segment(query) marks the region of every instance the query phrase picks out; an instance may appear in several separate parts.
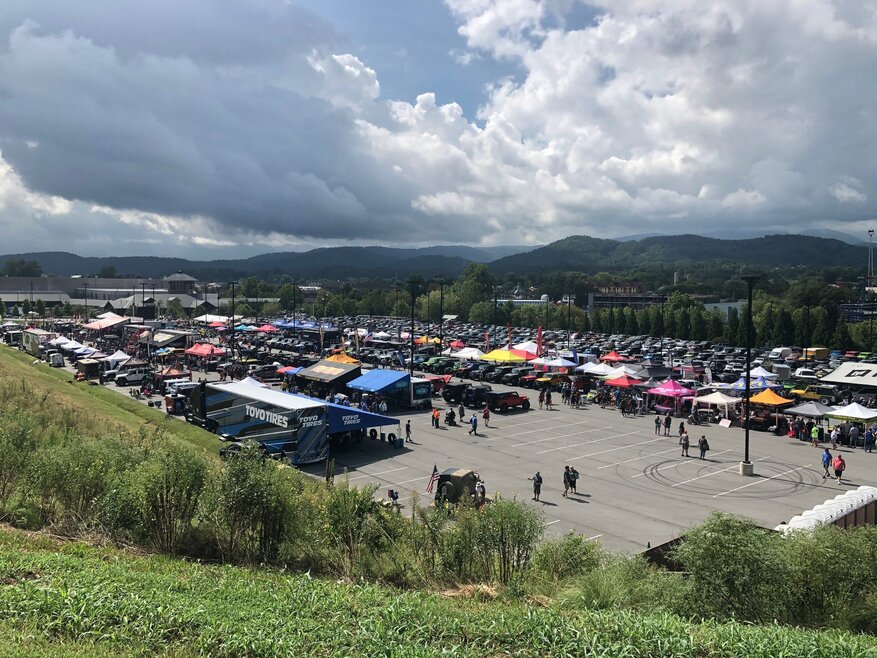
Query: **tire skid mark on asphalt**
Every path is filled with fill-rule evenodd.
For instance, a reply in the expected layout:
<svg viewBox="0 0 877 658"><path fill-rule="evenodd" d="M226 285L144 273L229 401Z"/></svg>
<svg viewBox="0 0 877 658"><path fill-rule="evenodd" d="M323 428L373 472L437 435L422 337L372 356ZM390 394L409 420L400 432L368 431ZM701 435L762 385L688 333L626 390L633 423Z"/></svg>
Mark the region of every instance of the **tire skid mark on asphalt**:
<svg viewBox="0 0 877 658"><path fill-rule="evenodd" d="M781 473L776 474L770 477L757 480L730 490L719 493L712 496L714 498L720 497L740 490L748 487L757 485L780 477L787 474L812 467L812 463L807 465L790 469ZM754 461L760 461L759 459Z"/></svg>
<svg viewBox="0 0 877 658"><path fill-rule="evenodd" d="M621 446L576 457L566 459L563 461L575 461L581 459L588 458L611 452L625 449L654 442L662 439L652 439L634 444Z"/></svg>
<svg viewBox="0 0 877 658"><path fill-rule="evenodd" d="M660 451L656 453L651 453L630 459L598 467L597 471L621 465L635 461L663 454L670 452L675 452L678 448L675 447L668 450Z"/></svg>
<svg viewBox="0 0 877 658"><path fill-rule="evenodd" d="M632 476L634 478L642 477L648 475L658 473L664 470L667 470L671 468L675 468L682 465L692 463L699 463L700 460L693 461L689 460L685 461L675 462L664 467L660 467L654 470L645 471ZM731 448L714 454L713 457L735 450L735 448ZM678 451L678 447L673 449Z"/></svg>
<svg viewBox="0 0 877 658"><path fill-rule="evenodd" d="M671 488L673 488L708 477L733 470L739 468L739 464L735 464L732 466L718 470L714 470L706 474L702 475L671 485ZM753 461L758 462L763 461L771 457L763 457Z"/></svg>

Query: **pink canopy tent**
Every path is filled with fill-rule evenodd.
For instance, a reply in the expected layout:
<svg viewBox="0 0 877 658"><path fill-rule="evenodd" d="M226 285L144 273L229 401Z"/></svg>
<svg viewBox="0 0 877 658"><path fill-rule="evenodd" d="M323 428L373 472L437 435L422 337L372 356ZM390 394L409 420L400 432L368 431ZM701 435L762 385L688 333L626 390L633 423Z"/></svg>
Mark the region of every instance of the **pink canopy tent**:
<svg viewBox="0 0 877 658"><path fill-rule="evenodd" d="M224 328L225 326L224 322L218 321L214 321L210 323L207 326L211 328Z"/></svg>
<svg viewBox="0 0 877 658"><path fill-rule="evenodd" d="M606 362L613 362L624 361L628 360L627 357L621 356L618 352L613 350L607 354L600 357L600 360Z"/></svg>
<svg viewBox="0 0 877 658"><path fill-rule="evenodd" d="M271 332L275 332L279 331L277 328L270 324L266 324L257 328L255 331L265 333Z"/></svg>
<svg viewBox="0 0 877 658"><path fill-rule="evenodd" d="M657 387L648 389L647 393L651 395L678 398L694 395L695 391L684 387L674 380L666 380Z"/></svg>

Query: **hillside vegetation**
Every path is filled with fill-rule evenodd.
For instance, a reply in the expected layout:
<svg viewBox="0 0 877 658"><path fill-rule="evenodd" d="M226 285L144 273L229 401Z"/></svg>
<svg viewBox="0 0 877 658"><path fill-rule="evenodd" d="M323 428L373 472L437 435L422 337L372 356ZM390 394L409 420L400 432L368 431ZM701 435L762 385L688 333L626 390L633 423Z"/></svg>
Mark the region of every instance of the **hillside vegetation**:
<svg viewBox="0 0 877 658"><path fill-rule="evenodd" d="M682 657L799 658L803 656L846 658L875 655L877 642L871 637L734 623L691 622L671 614L576 610L539 606L511 600L487 601L476 595L450 597L420 592L400 592L365 583L347 584L272 571L201 565L155 557L136 556L106 548L92 548L76 543L55 543L3 530L0 537L0 652L5 656L39 654L58 656L225 656L229 657L334 656L531 656Z"/></svg>

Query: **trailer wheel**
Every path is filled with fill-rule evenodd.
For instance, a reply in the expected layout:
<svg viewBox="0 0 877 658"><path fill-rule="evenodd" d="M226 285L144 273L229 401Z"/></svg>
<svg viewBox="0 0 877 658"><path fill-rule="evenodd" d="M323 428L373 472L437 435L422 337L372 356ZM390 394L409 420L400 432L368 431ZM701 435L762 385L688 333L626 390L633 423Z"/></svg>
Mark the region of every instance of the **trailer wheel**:
<svg viewBox="0 0 877 658"><path fill-rule="evenodd" d="M369 438L375 441L378 437L378 433L376 429L372 428L369 432Z"/></svg>

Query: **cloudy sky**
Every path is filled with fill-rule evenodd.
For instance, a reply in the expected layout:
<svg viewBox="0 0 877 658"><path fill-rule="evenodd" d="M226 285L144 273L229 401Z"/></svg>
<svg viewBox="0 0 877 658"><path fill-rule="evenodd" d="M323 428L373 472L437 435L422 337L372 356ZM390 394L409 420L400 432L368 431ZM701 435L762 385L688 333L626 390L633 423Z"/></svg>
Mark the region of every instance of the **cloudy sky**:
<svg viewBox="0 0 877 658"><path fill-rule="evenodd" d="M87 6L65 0L2 0L0 12L0 253L64 250L87 255L181 255L196 258L230 257L331 244L538 244L576 233L607 237L646 233L833 229L864 236L877 210L877 3L854 0L401 0L89 0Z"/></svg>

